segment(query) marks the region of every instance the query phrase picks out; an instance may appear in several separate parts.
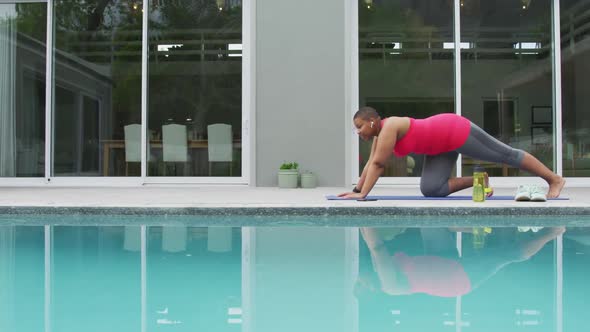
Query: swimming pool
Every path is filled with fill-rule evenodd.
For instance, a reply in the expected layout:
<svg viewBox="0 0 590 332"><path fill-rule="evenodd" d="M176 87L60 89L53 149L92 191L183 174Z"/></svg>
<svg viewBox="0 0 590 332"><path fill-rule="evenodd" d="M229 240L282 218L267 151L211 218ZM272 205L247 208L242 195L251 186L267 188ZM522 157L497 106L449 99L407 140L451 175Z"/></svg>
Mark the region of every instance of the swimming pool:
<svg viewBox="0 0 590 332"><path fill-rule="evenodd" d="M443 217L397 218L393 227L389 218L360 228L351 226L362 219L331 220L334 225L347 225L351 227L326 227L325 217L262 217L118 216L13 215L0 217L0 331L362 331L522 331L579 331L583 329L590 290L587 280L590 270L590 228L584 218L571 222L558 218L521 218L507 221L503 218L472 219Z"/></svg>

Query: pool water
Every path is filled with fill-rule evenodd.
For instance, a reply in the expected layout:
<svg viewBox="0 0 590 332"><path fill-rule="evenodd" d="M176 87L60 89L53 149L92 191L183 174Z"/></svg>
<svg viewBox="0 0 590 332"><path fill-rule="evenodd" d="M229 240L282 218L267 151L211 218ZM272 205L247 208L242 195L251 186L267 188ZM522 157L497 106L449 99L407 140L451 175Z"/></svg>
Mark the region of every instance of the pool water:
<svg viewBox="0 0 590 332"><path fill-rule="evenodd" d="M34 226L4 225L0 228L0 331L299 331L585 331L590 285L590 227L422 227L206 227L184 226Z"/></svg>

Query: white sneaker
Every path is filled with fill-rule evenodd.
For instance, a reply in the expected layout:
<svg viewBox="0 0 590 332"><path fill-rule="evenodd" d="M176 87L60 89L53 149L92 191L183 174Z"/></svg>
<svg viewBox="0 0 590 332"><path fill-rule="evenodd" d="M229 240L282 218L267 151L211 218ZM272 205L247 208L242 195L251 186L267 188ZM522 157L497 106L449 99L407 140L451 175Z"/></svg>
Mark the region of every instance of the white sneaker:
<svg viewBox="0 0 590 332"><path fill-rule="evenodd" d="M530 189L529 186L525 185L519 185L519 186L515 195L515 201L530 201L531 199Z"/></svg>
<svg viewBox="0 0 590 332"><path fill-rule="evenodd" d="M529 191L530 189L530 200L532 201L541 202L545 202L547 199L546 194L544 189L538 186L530 186Z"/></svg>
<svg viewBox="0 0 590 332"><path fill-rule="evenodd" d="M531 231L534 233L538 232L539 230L543 229L543 227L529 226L518 226L517 228L518 232L526 232Z"/></svg>

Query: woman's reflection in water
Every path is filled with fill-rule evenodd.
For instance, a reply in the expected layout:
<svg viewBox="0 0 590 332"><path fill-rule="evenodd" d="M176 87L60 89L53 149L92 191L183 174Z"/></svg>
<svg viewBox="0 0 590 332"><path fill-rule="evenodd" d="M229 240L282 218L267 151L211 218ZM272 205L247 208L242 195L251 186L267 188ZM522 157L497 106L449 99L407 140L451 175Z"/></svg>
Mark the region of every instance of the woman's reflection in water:
<svg viewBox="0 0 590 332"><path fill-rule="evenodd" d="M355 291L358 295L368 291L379 291L391 295L405 295L421 293L442 297L452 297L464 295L475 289L490 277L509 264L527 260L537 253L549 242L565 232L565 227L546 227L531 236L527 234L514 234L514 240L497 248L484 246L476 255L460 257L456 245L454 231L446 228L420 228L423 245L424 255L418 255L406 254L401 247L390 251L385 242L392 242L395 248L395 241L391 241L406 230L402 228L360 228L361 234L370 252L373 270L372 276L361 276L357 283Z"/></svg>

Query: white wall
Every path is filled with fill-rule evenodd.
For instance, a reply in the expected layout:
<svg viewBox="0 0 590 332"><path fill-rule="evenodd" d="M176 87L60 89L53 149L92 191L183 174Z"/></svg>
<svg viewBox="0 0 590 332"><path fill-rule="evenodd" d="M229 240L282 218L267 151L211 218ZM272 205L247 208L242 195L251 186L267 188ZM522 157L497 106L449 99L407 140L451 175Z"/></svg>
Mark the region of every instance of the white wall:
<svg viewBox="0 0 590 332"><path fill-rule="evenodd" d="M345 1L328 0L322 1L259 0L256 4L256 114L256 186L277 186L277 169L283 161L298 161L301 169L314 171L318 176L318 186L344 185L346 178L344 163L347 153L344 142L346 123L345 96L350 91L345 91L344 16Z"/></svg>
<svg viewBox="0 0 590 332"><path fill-rule="evenodd" d="M351 284L354 280L346 272L352 261L347 261L346 250L346 228L332 228L316 229L312 232L305 228L275 227L255 227L255 263L248 277L254 280L254 288L250 290L253 300L251 330L268 332L281 331L286 332L315 331L319 332L328 331L355 331L355 318L351 315L343 315L353 304L355 300Z"/></svg>

